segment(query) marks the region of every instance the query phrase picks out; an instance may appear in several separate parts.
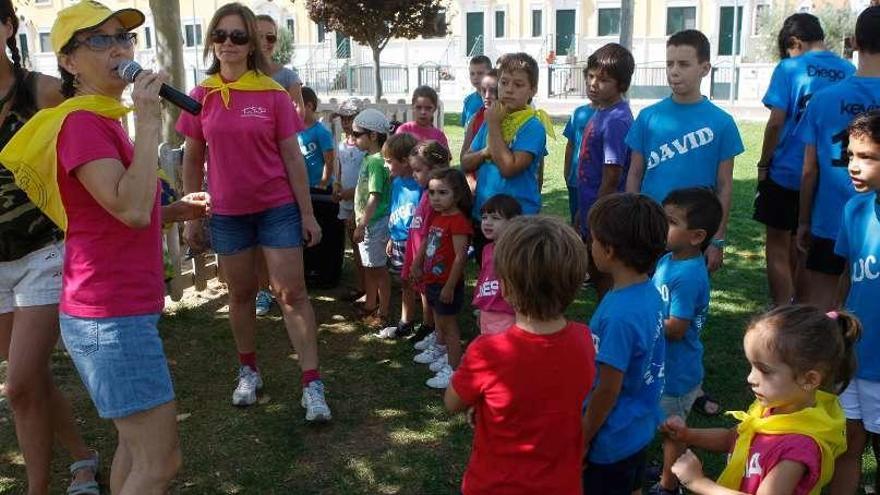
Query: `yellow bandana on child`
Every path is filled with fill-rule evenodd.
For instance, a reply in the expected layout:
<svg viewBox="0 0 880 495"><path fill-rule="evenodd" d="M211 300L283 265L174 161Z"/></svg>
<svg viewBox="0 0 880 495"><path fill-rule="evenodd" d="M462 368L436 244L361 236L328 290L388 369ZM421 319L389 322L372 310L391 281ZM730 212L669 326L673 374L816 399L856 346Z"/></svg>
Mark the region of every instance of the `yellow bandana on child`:
<svg viewBox="0 0 880 495"><path fill-rule="evenodd" d="M252 70L242 75L238 80L230 82L224 82L218 73L209 77L199 84L201 86L209 89L202 101L202 104L208 96L216 92L219 92L225 108L228 109L230 101L230 90L249 91L262 91L273 90L285 92L288 91L271 78Z"/></svg>
<svg viewBox="0 0 880 495"><path fill-rule="evenodd" d="M543 110L527 107L524 109L512 112L505 116L501 124L502 135L504 142L510 145L519 129L530 119L535 115L543 126L546 132L551 138L555 139L555 134L550 116Z"/></svg>
<svg viewBox="0 0 880 495"><path fill-rule="evenodd" d="M819 445L821 452L821 471L819 480L810 492L810 495L819 495L821 488L831 480L835 459L846 450L845 417L836 395L817 390L815 405L790 414L782 414L765 416L767 409L756 400L750 407L748 412L734 411L727 413L742 421L737 428L738 437L728 464L718 480L719 484L733 490L738 490L746 468L751 444L755 434L773 435L798 434L810 437Z"/></svg>
<svg viewBox="0 0 880 495"><path fill-rule="evenodd" d="M0 153L0 163L13 173L17 185L28 195L29 199L61 229L66 231L67 221L57 182L57 163L56 144L58 135L67 116L76 111L88 111L106 118L119 119L131 111L117 100L109 97L97 95L75 96L57 106L39 111L18 131Z"/></svg>

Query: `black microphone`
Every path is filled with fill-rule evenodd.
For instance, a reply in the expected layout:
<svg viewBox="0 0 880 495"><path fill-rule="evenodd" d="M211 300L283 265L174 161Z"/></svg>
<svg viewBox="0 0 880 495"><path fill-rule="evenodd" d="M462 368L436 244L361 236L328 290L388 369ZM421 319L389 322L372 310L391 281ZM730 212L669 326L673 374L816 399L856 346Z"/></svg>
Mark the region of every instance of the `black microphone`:
<svg viewBox="0 0 880 495"><path fill-rule="evenodd" d="M160 88L159 93L160 97L170 102L181 109L193 115L198 115L203 106L197 101L176 89L163 83ZM118 67L117 70L118 75L124 80L132 84L138 75L144 70L135 60L123 61Z"/></svg>

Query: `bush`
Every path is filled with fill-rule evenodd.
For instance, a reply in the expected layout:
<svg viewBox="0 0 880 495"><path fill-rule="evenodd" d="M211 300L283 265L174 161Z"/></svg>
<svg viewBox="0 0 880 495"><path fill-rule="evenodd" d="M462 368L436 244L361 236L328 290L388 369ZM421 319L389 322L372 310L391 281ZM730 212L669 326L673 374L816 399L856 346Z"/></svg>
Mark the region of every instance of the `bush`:
<svg viewBox="0 0 880 495"><path fill-rule="evenodd" d="M828 50L843 56L844 42L845 38L853 35L857 15L848 8L843 8L826 5L812 13L819 18L825 34L825 42ZM775 62L779 60L777 37L778 33L787 17L795 12L775 6L768 11L764 11L757 20L759 27L758 34L760 38L755 47L754 54L749 61Z"/></svg>
<svg viewBox="0 0 880 495"><path fill-rule="evenodd" d="M275 50L272 56L272 61L275 63L285 65L290 63L293 54L294 46L293 34L287 29L282 27L278 30L277 35L278 37L276 43Z"/></svg>

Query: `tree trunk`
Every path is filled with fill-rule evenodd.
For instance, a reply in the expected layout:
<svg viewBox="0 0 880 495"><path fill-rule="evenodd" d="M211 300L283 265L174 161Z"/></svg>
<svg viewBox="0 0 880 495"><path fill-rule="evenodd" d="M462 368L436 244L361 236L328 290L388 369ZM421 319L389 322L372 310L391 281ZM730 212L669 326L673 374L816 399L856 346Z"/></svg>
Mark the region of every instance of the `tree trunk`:
<svg viewBox="0 0 880 495"><path fill-rule="evenodd" d="M148 0L153 17L156 39L156 57L159 70L166 72L170 78L169 85L183 90L186 86L183 56L183 42L180 29L181 25L178 0ZM162 140L176 146L182 143L182 138L174 129L180 110L166 101L163 105L163 119Z"/></svg>
<svg viewBox="0 0 880 495"><path fill-rule="evenodd" d="M371 46L372 50L374 66L374 89L375 103L378 103L383 94L380 68L381 70L380 60L381 48L375 45Z"/></svg>
<svg viewBox="0 0 880 495"><path fill-rule="evenodd" d="M620 44L632 52L634 14L634 0L622 0L621 5L620 32Z"/></svg>

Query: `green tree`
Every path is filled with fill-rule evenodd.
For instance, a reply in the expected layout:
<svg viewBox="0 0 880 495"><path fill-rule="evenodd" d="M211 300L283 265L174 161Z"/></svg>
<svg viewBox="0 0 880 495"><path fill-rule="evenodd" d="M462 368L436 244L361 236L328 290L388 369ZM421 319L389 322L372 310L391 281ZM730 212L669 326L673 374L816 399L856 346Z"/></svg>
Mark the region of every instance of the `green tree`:
<svg viewBox="0 0 880 495"><path fill-rule="evenodd" d="M375 99L378 102L382 95L382 85L380 75L380 54L392 38L414 39L420 36L425 37L443 36L447 33L448 25L444 19L445 9L443 0L306 0L306 7L312 20L325 26L328 30L340 32L357 42L370 47L373 54Z"/></svg>
<svg viewBox="0 0 880 495"><path fill-rule="evenodd" d="M294 50L294 41L292 33L288 29L281 27L277 33L277 42L272 57L272 61L275 63L284 65L290 63L291 61Z"/></svg>
<svg viewBox="0 0 880 495"><path fill-rule="evenodd" d="M825 40L828 50L843 55L844 39L853 35L857 15L848 8L826 5L812 13L819 18L825 34ZM789 9L774 7L765 11L757 18L759 40L750 60L772 62L779 61L779 53L777 37L785 19L795 12Z"/></svg>

